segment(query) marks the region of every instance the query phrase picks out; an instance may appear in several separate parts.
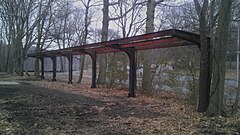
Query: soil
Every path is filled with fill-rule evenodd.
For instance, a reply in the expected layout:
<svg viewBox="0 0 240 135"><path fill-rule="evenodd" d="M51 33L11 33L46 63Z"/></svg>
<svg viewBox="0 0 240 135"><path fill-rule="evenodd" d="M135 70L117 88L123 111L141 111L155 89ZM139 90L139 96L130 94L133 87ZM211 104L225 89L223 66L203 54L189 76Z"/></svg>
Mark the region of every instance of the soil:
<svg viewBox="0 0 240 135"><path fill-rule="evenodd" d="M69 134L92 135L136 135L167 134L209 134L208 132L200 130L201 126L201 122L203 118L202 114L195 112L193 108L186 106L184 96L180 98L178 94L164 92L158 93L158 96L145 96L138 92L136 98L128 98L127 95L128 91L105 88L90 89L90 83L76 84L68 84L64 81L56 82L52 82L49 80L40 80L35 78L11 76L6 74L0 73L0 81L15 81L21 84L16 85L0 85L0 134L32 134L36 135L41 134ZM231 133L236 133L234 129ZM210 134L215 132L213 130Z"/></svg>

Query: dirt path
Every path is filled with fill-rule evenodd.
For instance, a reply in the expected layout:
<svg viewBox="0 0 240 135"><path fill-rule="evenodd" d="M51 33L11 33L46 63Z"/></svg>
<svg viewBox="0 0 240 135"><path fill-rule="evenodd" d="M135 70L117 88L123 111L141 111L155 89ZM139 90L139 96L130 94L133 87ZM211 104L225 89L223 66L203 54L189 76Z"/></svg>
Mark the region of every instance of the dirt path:
<svg viewBox="0 0 240 135"><path fill-rule="evenodd" d="M137 93L137 98L126 98L127 91L123 90L113 90L100 88L94 89L89 89L90 84L73 85L67 84L64 82L54 82L46 81L30 78L26 78L12 77L5 74L0 74L0 81L16 81L20 83L19 85L0 85L0 134L69 134L92 135L136 135L167 134L200 134L197 128L201 115L189 109L181 103L177 101L175 94L169 93L162 93L156 98L147 97Z"/></svg>

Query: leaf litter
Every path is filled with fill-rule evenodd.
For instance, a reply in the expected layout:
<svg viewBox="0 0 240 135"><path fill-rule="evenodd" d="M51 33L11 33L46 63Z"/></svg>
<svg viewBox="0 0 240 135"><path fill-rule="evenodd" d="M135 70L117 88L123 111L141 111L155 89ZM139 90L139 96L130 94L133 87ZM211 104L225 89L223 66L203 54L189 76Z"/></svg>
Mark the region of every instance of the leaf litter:
<svg viewBox="0 0 240 135"><path fill-rule="evenodd" d="M102 134L149 134L177 134L175 135L184 134L240 134L240 114L228 117L208 117L200 113L196 112L195 108L186 104L186 97L172 92L167 92L161 91L151 96L147 96L137 91L136 98L127 98L128 91L124 90L104 88L100 88L90 89L90 84L88 83L70 85L63 82L52 82L45 80L37 80L31 81L30 79L26 80L16 77L11 80L20 80L23 84L27 83L31 85L23 85L21 90L12 95L15 98L1 97L0 100L0 108L1 106L0 116L1 134L87 134L95 135Z"/></svg>

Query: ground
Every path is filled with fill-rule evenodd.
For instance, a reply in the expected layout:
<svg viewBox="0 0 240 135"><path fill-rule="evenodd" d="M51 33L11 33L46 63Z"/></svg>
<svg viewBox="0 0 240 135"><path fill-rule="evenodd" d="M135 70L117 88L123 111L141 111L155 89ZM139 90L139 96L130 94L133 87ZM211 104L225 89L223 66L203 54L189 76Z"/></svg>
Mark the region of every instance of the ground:
<svg viewBox="0 0 240 135"><path fill-rule="evenodd" d="M137 91L136 98L127 98L127 90L120 90L105 88L89 89L90 85L87 81L82 84L67 84L66 81L52 82L48 79L44 80L35 79L34 77L23 77L11 76L0 72L0 81L6 81L17 82L21 84L0 84L0 134L71 134L94 135L136 135L167 134L238 134L240 130L240 116L234 116L226 118L220 117L207 117L200 113L197 113L193 107L186 105L185 96L174 93L166 92L160 92L150 96L145 96Z"/></svg>

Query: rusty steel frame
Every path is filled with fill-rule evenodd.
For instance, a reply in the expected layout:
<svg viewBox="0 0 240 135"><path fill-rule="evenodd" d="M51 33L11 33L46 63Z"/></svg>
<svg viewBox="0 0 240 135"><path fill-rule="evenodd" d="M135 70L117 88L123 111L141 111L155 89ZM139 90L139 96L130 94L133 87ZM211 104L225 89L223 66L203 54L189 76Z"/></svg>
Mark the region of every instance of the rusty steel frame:
<svg viewBox="0 0 240 135"><path fill-rule="evenodd" d="M91 88L96 88L96 62L97 54L106 53L124 52L127 53L130 62L129 83L129 92L128 97L135 97L134 91L136 87L136 52L142 50L154 49L159 48L164 48L182 46L197 45L201 50L200 43L200 38L199 34L184 31L175 29L168 29L170 30L165 30L148 34L146 34L125 38L118 39L110 41L95 43L90 44L86 45L71 47L63 49L48 51L46 51L39 53L28 54L28 57L33 57L40 58L42 65L41 64L42 69L41 76L44 80L44 57L50 57L53 62L53 81L56 81L56 56L67 56L69 63L69 81L68 83L72 84L72 71L73 55L84 55L86 54L90 56L92 60L92 81ZM209 42L210 40L209 36L208 38Z"/></svg>

